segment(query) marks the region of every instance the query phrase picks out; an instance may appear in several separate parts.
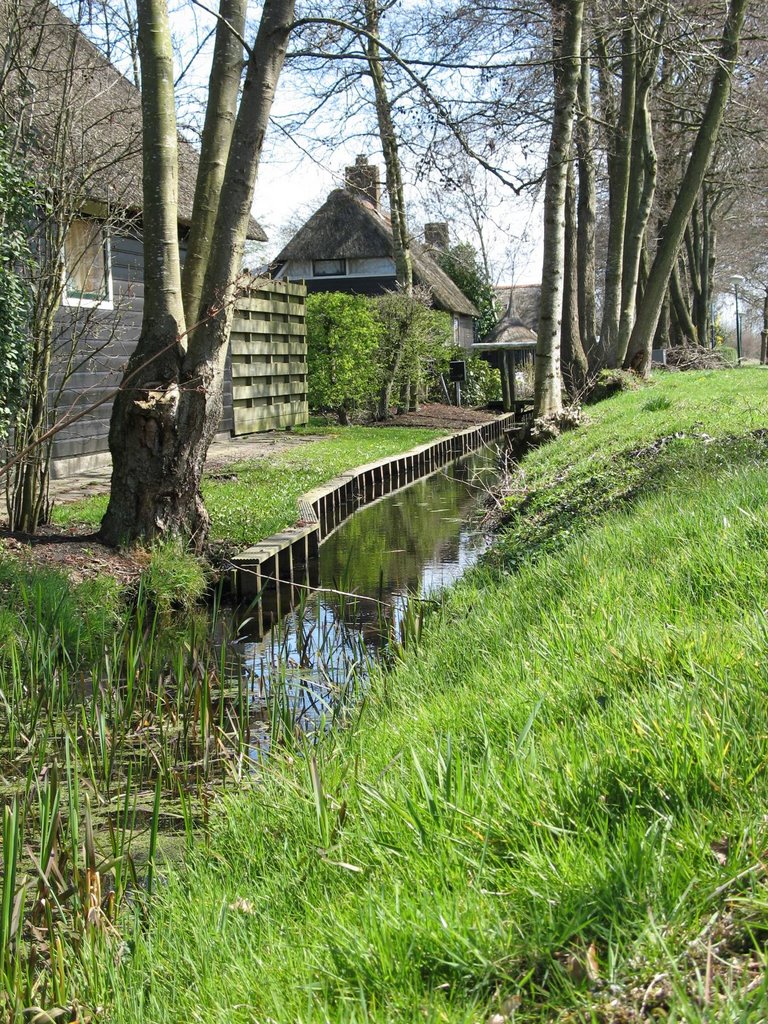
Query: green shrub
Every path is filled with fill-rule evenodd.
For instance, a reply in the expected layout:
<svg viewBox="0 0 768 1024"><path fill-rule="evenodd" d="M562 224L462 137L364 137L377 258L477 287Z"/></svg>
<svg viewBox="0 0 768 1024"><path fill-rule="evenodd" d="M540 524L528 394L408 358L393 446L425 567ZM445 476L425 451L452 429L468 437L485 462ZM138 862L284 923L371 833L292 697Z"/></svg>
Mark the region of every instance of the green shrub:
<svg viewBox="0 0 768 1024"><path fill-rule="evenodd" d="M476 356L467 360L467 379L462 388L462 396L465 404L472 406L482 406L492 402L500 401L502 397L502 391L500 371L490 365L487 361Z"/></svg>
<svg viewBox="0 0 768 1024"><path fill-rule="evenodd" d="M189 610L202 599L208 585L208 579L202 563L198 558L184 549L180 542L173 541L153 548L150 555L149 563L142 573L140 583L142 595L160 612L167 612L173 609Z"/></svg>
<svg viewBox="0 0 768 1024"><path fill-rule="evenodd" d="M383 327L366 297L333 292L308 295L307 301L308 397L310 408L316 411L331 410L337 413L341 424L347 423L349 412L361 407L367 407L373 403L378 384L377 358Z"/></svg>
<svg viewBox="0 0 768 1024"><path fill-rule="evenodd" d="M427 396L431 401L444 402L445 397L440 379L442 373L447 384L450 361L461 360L466 361L467 379L461 386L462 403L469 406L481 406L502 400L502 393L500 372L479 356L468 356L467 350L453 345L437 353L430 366L430 377L427 390Z"/></svg>
<svg viewBox="0 0 768 1024"><path fill-rule="evenodd" d="M719 345L716 350L717 352L725 362L731 365L736 365L738 361L738 356L737 349L730 346L723 345Z"/></svg>
<svg viewBox="0 0 768 1024"><path fill-rule="evenodd" d="M450 315L432 308L430 295L424 288L415 287L411 295L396 291L388 292L373 300L384 327L379 355L380 385L390 384L392 393L398 397L404 385L410 385L420 397L428 392L431 377L439 371L440 366L447 366L453 340L453 329ZM380 407L379 414L383 415L384 410Z"/></svg>

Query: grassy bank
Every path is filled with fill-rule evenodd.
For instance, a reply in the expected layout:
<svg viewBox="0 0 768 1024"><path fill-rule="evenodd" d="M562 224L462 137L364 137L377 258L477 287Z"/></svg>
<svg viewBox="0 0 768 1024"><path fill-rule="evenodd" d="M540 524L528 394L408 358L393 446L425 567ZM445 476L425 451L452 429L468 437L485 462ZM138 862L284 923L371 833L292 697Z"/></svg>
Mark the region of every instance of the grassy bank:
<svg viewBox="0 0 768 1024"><path fill-rule="evenodd" d="M170 872L145 932L138 928L122 958L103 956L82 975L79 988L89 1003L111 1006L112 1020L124 1022L383 1021L515 1021L765 1020L764 945L768 922L765 880L768 708L765 689L768 592L768 449L760 431L768 417L768 373L738 371L704 375L671 375L645 391L617 396L588 411L592 424L530 455L509 502L510 512L525 512L548 536L527 555L520 548L532 526L513 518L493 564L460 586L397 669L374 685L355 724L305 755L274 759L255 790L228 801L207 848L197 848L184 872Z"/></svg>
<svg viewBox="0 0 768 1024"><path fill-rule="evenodd" d="M297 499L312 488L351 468L411 449L443 435L443 431L396 427L385 429L351 426L343 428L312 428L309 432L327 435L320 440L275 456L226 465L204 479L203 494L212 522L211 539L242 546L254 543L296 523ZM57 525L66 526L85 524L97 530L106 509L107 496L98 496L56 507L53 518Z"/></svg>

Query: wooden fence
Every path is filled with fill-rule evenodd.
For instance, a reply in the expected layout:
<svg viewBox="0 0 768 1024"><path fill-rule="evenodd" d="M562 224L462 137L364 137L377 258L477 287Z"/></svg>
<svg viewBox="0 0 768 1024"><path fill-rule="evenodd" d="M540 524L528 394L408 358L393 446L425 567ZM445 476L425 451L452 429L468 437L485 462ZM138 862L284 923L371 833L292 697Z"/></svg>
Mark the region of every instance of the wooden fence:
<svg viewBox="0 0 768 1024"><path fill-rule="evenodd" d="M231 333L231 353L233 434L238 435L303 424L308 421L307 385L306 286L291 282L266 281L237 302Z"/></svg>

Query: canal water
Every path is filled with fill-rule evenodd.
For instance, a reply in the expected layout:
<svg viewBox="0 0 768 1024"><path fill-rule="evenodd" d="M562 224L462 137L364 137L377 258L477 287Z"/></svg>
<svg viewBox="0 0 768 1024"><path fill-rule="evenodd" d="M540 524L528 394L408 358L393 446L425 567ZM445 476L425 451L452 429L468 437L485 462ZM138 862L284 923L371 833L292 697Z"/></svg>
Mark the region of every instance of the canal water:
<svg viewBox="0 0 768 1024"><path fill-rule="evenodd" d="M486 552L491 539L482 525L482 505L489 489L498 478L498 450L484 448L354 512L321 544L317 566L312 567L309 587L292 589L293 610L282 617L262 638L254 634L256 618L252 609L240 617L237 642L231 647L248 679L252 718L261 724L251 735L251 752L257 757L269 744L268 736L327 727L341 715L364 686L373 665L392 655L405 634L417 627L427 607L440 599L441 592L460 578ZM286 587L281 606L286 607Z"/></svg>

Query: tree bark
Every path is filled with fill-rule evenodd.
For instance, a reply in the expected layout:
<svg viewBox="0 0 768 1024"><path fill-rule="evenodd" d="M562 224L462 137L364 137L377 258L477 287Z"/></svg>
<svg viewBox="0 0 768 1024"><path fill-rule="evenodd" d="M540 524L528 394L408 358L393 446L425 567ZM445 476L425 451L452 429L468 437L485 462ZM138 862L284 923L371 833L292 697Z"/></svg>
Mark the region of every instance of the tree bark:
<svg viewBox="0 0 768 1024"><path fill-rule="evenodd" d="M563 380L571 400L575 402L582 393L586 384L588 367L580 332L579 301L579 272L577 234L577 208L573 166L569 164L566 192L565 215L565 247L561 355Z"/></svg>
<svg viewBox="0 0 768 1024"><path fill-rule="evenodd" d="M700 340L695 322L692 316L689 302L683 291L678 264L676 262L670 275L669 290L675 315L681 335L684 344L698 345Z"/></svg>
<svg viewBox="0 0 768 1024"><path fill-rule="evenodd" d="M247 0L220 0L219 13L209 84L208 100L203 130L191 224L182 276L182 288L186 321L190 331L201 318L200 301L222 187L237 111L237 101L243 65L244 50L241 40L244 34Z"/></svg>
<svg viewBox="0 0 768 1024"><path fill-rule="evenodd" d="M560 360L561 324L564 286L566 189L573 134L573 124L581 61L581 38L584 0L552 0L554 69L554 111L546 175L544 206L544 229L541 301L536 350L534 412L537 417L560 412L562 408Z"/></svg>
<svg viewBox="0 0 768 1024"><path fill-rule="evenodd" d="M145 195L145 255L149 268L145 281L145 304L141 338L129 364L113 408L110 435L113 469L111 494L101 533L106 543L119 544L178 535L200 548L206 539L209 521L199 490L207 450L220 422L224 364L260 154L292 24L295 0L265 0L257 36L248 61L243 92L226 164L221 201L218 208L201 297L206 316L184 345L184 317L181 301L174 178L176 138L167 18L163 0L140 0L139 14L143 83ZM155 135L161 125L166 144L158 150Z"/></svg>
<svg viewBox="0 0 768 1024"><path fill-rule="evenodd" d="M636 56L636 32L631 19L622 32L622 59L621 94L618 122L611 132L611 142L608 157L609 199L609 225L607 246L601 341L605 361L610 368L619 365L618 350L623 270L624 244L630 183L631 155L636 97L637 67ZM603 77L607 77L608 70L604 68ZM627 15L626 3L623 10Z"/></svg>
<svg viewBox="0 0 768 1024"><path fill-rule="evenodd" d="M657 162L649 104L649 98L653 71L641 75L636 98L636 109L633 122L632 166L633 170L628 196L622 265L621 310L616 349L616 364L622 364L627 350L635 315L642 251L655 193L657 170Z"/></svg>
<svg viewBox="0 0 768 1024"><path fill-rule="evenodd" d="M766 287L765 292L763 306L763 324L761 334L761 349L760 362L762 366L768 364L768 287Z"/></svg>
<svg viewBox="0 0 768 1024"><path fill-rule="evenodd" d="M595 293L596 263L595 233L596 229L596 184L591 95L591 65L587 41L582 41L582 66L579 81L575 131L578 167L577 242L577 290L580 338L589 366L589 372L594 373L600 368L601 361L597 338Z"/></svg>
<svg viewBox="0 0 768 1024"><path fill-rule="evenodd" d="M646 376L650 371L652 345L664 297L684 235L685 229L711 159L730 93L731 76L738 56L739 39L749 0L730 0L727 12L719 53L719 62L713 77L708 101L686 170L666 225L664 236L659 245L631 336L625 364Z"/></svg>

